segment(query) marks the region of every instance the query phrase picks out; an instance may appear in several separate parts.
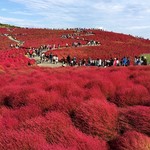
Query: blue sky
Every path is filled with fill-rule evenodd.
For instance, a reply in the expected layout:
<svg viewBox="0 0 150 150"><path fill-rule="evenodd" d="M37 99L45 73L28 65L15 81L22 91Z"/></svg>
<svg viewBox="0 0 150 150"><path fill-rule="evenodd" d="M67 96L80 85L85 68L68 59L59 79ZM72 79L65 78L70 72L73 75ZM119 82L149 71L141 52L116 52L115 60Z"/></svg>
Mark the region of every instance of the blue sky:
<svg viewBox="0 0 150 150"><path fill-rule="evenodd" d="M123 0L0 0L0 23L5 23L19 26L24 27L50 28L72 28L77 27L94 28L98 28L106 30L111 31L128 34L132 34L132 35L146 38L150 38L150 4L149 0L143 0L145 1L137 0L129 0L131 1Z"/></svg>

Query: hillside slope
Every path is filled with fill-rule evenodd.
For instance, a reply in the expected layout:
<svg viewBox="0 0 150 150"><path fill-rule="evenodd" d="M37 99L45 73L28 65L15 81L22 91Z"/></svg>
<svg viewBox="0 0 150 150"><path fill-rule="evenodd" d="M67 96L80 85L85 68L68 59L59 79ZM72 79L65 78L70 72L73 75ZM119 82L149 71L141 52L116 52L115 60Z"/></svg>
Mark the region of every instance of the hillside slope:
<svg viewBox="0 0 150 150"><path fill-rule="evenodd" d="M14 46L14 42L7 38L2 35L6 34L17 40L22 42L23 43L22 48L27 49L31 48L38 49L44 48L51 49L55 55L58 55L59 59L66 58L69 54L71 57L75 57L79 59L77 60L83 59L87 59L90 57L94 59L100 58L103 59L118 58L120 59L125 56L130 58L132 61L134 58L134 56L139 56L143 54L149 54L150 52L150 40L123 34L105 31L101 30L93 29L66 29L68 30L60 29L44 29L24 28L0 28L0 32L2 33L0 37L0 49L9 49L11 42ZM51 52L50 50L49 53Z"/></svg>

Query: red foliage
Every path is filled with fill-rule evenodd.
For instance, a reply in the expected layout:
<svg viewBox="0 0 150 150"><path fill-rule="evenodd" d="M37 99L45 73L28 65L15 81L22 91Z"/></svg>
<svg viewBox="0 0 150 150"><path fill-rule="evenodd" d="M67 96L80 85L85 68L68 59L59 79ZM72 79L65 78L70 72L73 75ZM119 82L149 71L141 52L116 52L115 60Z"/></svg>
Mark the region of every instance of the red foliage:
<svg viewBox="0 0 150 150"><path fill-rule="evenodd" d="M117 132L118 122L117 123L118 117L118 113L116 108L115 105L109 103L104 100L92 100L85 102L79 106L79 107L74 113L73 120L75 124L76 128L77 127L83 132L87 134L100 137L108 141L113 139L117 136Z"/></svg>
<svg viewBox="0 0 150 150"><path fill-rule="evenodd" d="M22 107L11 112L12 116L12 117L16 118L19 122L20 123L25 121L29 119L37 117L43 113L41 112L40 108L35 105L30 104L29 106Z"/></svg>
<svg viewBox="0 0 150 150"><path fill-rule="evenodd" d="M9 109L8 109L4 107L1 107L0 112L0 122L1 126L0 124L0 130L4 131L10 129L18 129L19 124L19 120L17 118L13 117L12 112L14 111Z"/></svg>
<svg viewBox="0 0 150 150"><path fill-rule="evenodd" d="M30 104L36 105L37 106L43 111L48 111L55 103L56 102L59 100L59 97L57 93L55 92L47 92L42 90L38 90L38 91L31 94L29 98Z"/></svg>
<svg viewBox="0 0 150 150"><path fill-rule="evenodd" d="M133 107L130 107L125 109L121 109L120 112L119 117L119 121L120 131L123 132L128 130L132 130L133 129L139 132L141 132L150 136L150 116L149 118L150 112L150 107L142 106L137 106Z"/></svg>
<svg viewBox="0 0 150 150"><path fill-rule="evenodd" d="M110 144L111 145L111 149L114 150L149 150L150 148L150 138L147 136L143 134L133 131L129 131L127 132L121 136L119 137Z"/></svg>
<svg viewBox="0 0 150 150"><path fill-rule="evenodd" d="M149 75L150 77L150 71L149 67L141 67L137 69L137 67L132 74L131 72L131 75L129 77L134 83L144 85L142 86L146 87L150 94L150 80Z"/></svg>
<svg viewBox="0 0 150 150"><path fill-rule="evenodd" d="M121 84L117 89L115 98L115 102L117 105L122 107L125 106L142 105L150 105L150 100L149 98L150 96L148 91L144 86L136 84L128 83L130 84L124 83L126 84Z"/></svg>
<svg viewBox="0 0 150 150"><path fill-rule="evenodd" d="M116 67L112 67L114 68L110 68L109 73L106 74L107 77L108 75L111 81L114 85L116 87L121 86L123 84L124 85L129 83L131 81L128 81L128 74L130 74L129 68L131 67L123 68L125 67L118 67L120 68Z"/></svg>
<svg viewBox="0 0 150 150"><path fill-rule="evenodd" d="M125 68L123 67L121 68L111 68L110 71L110 78L116 88L115 95L115 97L111 97L110 100L110 101L114 103L120 107L130 106L137 105L144 105L149 106L150 102L149 98L150 96L148 88L149 82L146 81L149 81L149 70L145 68L148 68L146 67L129 67Z"/></svg>
<svg viewBox="0 0 150 150"><path fill-rule="evenodd" d="M27 105L29 99L29 95L30 91L23 87L15 85L11 84L13 85L7 86L5 87L0 89L1 94L0 97L0 104L5 106L11 108L21 107Z"/></svg>
<svg viewBox="0 0 150 150"><path fill-rule="evenodd" d="M68 30L31 29L23 28L0 29L1 34L0 39L0 91L0 130L1 134L0 141L0 149L10 149L57 150L109 150L107 142L110 143L111 149L122 150L139 149L147 150L150 142L148 137L144 134L150 135L150 108L148 107L150 104L150 67L137 67L133 66L127 67L114 67L106 68L84 67L77 68L73 67L60 68L56 69L34 67L35 60L26 58L27 48L31 47L38 48L42 45L54 45L57 47L52 52L58 55L60 59L70 54L71 58L75 56L79 59L91 57L93 59L101 58L106 59L112 57L121 58L125 56L129 56L132 64L133 57L150 52L150 41L132 36L99 30L85 30L78 32L72 29ZM6 34L24 42L23 48L10 48L10 44L16 44L5 36ZM90 46L84 45L91 40L99 41L102 44L95 46ZM75 47L71 46L73 42L80 42L83 46ZM62 35L67 35L69 34L74 36L67 38L62 38ZM67 42L69 47L65 47ZM60 48L58 50L58 44L60 44Z"/></svg>
<svg viewBox="0 0 150 150"><path fill-rule="evenodd" d="M132 107L127 107L130 105L142 105L149 106L150 95L148 82L150 77L149 74L149 66L146 67L113 67L107 68L85 67L77 67L55 68L54 69L34 67L21 67L9 68L1 67L2 71L0 75L0 131L3 139L8 134L10 145L14 142L14 148L21 149L21 145L29 146L33 149L36 148L38 143L34 143L34 139L30 135L33 133L39 136L39 144L42 140L45 146L38 149L56 149L61 150L66 149L71 150L76 149L81 150L110 149L105 141L105 140L109 142L114 140L124 132L131 130L134 130L145 134L150 135L149 114L150 114L149 107L136 106ZM16 134L15 143L10 135L12 131L14 137ZM0 140L3 144L4 147L5 140L0 138ZM27 134L28 132L30 141L27 140ZM6 147L10 148L6 143ZM21 137L19 140L19 133ZM18 148L18 142L20 143Z"/></svg>
<svg viewBox="0 0 150 150"><path fill-rule="evenodd" d="M3 132L1 133L0 140L0 149L3 150L17 150L22 149L27 150L31 149L29 150L42 150L40 149L46 150L51 149L51 146L49 146L45 139L40 135L36 133L29 131L15 131L9 130L5 132Z"/></svg>
<svg viewBox="0 0 150 150"><path fill-rule="evenodd" d="M49 144L54 144L58 145L60 144L64 146L65 148L74 147L77 149L86 150L91 150L100 149L107 150L108 148L107 144L103 140L99 140L95 138L88 136L85 135L74 128L70 119L66 116L61 113L55 112L50 112L52 113L48 113L45 117L40 117L26 121L25 123L21 125L21 129L27 130L31 130L31 131L42 135L46 140Z"/></svg>
<svg viewBox="0 0 150 150"><path fill-rule="evenodd" d="M97 77L97 79L92 79L86 83L87 82L85 82L84 88L88 90L89 91L93 92L95 88L97 92L101 93L101 92L105 95L106 99L110 99L110 98L114 97L115 93L115 88L113 84L108 78L109 77L105 78L104 76L100 77ZM95 91L93 95L96 95Z"/></svg>
<svg viewBox="0 0 150 150"><path fill-rule="evenodd" d="M0 61L0 65L4 66L2 67L14 68L18 67L22 67L35 64L35 60L34 59L30 59L25 56L26 51L22 49L5 49L7 50L2 50L0 53L0 57L1 57Z"/></svg>

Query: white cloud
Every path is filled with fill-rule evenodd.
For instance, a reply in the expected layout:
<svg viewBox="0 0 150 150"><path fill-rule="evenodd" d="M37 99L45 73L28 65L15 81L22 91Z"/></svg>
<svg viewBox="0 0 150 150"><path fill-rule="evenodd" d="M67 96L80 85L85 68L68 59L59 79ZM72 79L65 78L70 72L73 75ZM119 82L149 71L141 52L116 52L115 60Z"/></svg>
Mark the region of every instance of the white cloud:
<svg viewBox="0 0 150 150"><path fill-rule="evenodd" d="M50 0L29 0L31 1L23 0L9 0L17 3L24 4L27 8L36 9L34 10L48 9L54 6L60 6L73 4L74 0L56 0L58 1Z"/></svg>
<svg viewBox="0 0 150 150"><path fill-rule="evenodd" d="M21 19L12 18L2 17L0 16L1 23L2 22L6 23L9 22L23 22L25 20Z"/></svg>
<svg viewBox="0 0 150 150"><path fill-rule="evenodd" d="M20 11L15 11L10 13L14 14L23 15L32 16L34 14L32 12L28 12Z"/></svg>
<svg viewBox="0 0 150 150"><path fill-rule="evenodd" d="M97 3L93 5L93 8L97 10L98 11L106 13L111 13L109 12L114 13L120 12L124 10L124 6L120 4L116 3L118 4L107 3L102 2L98 3Z"/></svg>
<svg viewBox="0 0 150 150"><path fill-rule="evenodd" d="M72 16L75 16L71 14L74 14L70 12L74 11L73 12L77 10L73 8L73 11L69 6L74 3L75 0L56 0L58 1L50 0L32 0L28 1L24 0L10 0L17 3L23 4L25 7L29 12L19 12L21 11L12 12L16 14L31 15L31 11L34 15L34 16L38 16L39 20L48 21L52 23L55 22L59 22L59 24L63 21L76 21L75 17Z"/></svg>
<svg viewBox="0 0 150 150"><path fill-rule="evenodd" d="M150 29L150 25L148 26L132 26L127 28L127 29L132 30L137 30L146 29Z"/></svg>
<svg viewBox="0 0 150 150"><path fill-rule="evenodd" d="M143 33L147 30L150 34L149 21L150 23L150 5L149 0L143 0L145 1L137 0L133 0L129 1L125 0L120 0L122 1L116 0L78 0L8 0L19 6L16 10L9 10L11 13L11 18L13 14L16 18L23 17L18 15L22 15L27 20L16 20L16 23L22 25L26 25L26 22L33 27L33 26L50 27L58 27L62 28L71 27L102 27L109 30L114 31L125 32L129 33L134 31L136 35ZM24 9L20 11L20 7Z"/></svg>
<svg viewBox="0 0 150 150"><path fill-rule="evenodd" d="M1 8L3 9L0 9L2 11L7 11L7 9L5 8Z"/></svg>
<svg viewBox="0 0 150 150"><path fill-rule="evenodd" d="M34 23L35 27L37 25L38 28L39 22L35 21L29 21L22 19L11 18L5 17L0 16L0 19L2 23L6 23L14 25L17 25L23 27L32 27Z"/></svg>

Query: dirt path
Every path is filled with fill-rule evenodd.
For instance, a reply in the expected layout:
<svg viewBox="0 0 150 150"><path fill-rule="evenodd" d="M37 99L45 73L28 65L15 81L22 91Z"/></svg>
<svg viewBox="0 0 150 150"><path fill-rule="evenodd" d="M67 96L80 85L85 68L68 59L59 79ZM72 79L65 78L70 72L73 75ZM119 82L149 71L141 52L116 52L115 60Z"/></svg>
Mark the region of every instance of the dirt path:
<svg viewBox="0 0 150 150"><path fill-rule="evenodd" d="M19 46L22 46L24 43L24 41L21 41L14 38L10 35L8 34L3 34L7 37L9 38L7 39L11 39L10 40L15 42L18 43Z"/></svg>
<svg viewBox="0 0 150 150"><path fill-rule="evenodd" d="M25 43L24 42L13 38L12 36L8 35L7 37L11 40L19 44L19 46L21 46Z"/></svg>
<svg viewBox="0 0 150 150"><path fill-rule="evenodd" d="M15 42L20 43L20 41L13 38L12 36L8 35L7 37L11 40Z"/></svg>
<svg viewBox="0 0 150 150"><path fill-rule="evenodd" d="M62 67L62 63L58 62L57 64L50 63L49 61L47 62L40 62L40 57L35 56L34 59L36 60L37 66L42 67L50 67L51 68Z"/></svg>
<svg viewBox="0 0 150 150"><path fill-rule="evenodd" d="M53 64L49 62L42 62L44 63L37 64L37 66L42 67L48 67L53 68L62 67L62 63Z"/></svg>

